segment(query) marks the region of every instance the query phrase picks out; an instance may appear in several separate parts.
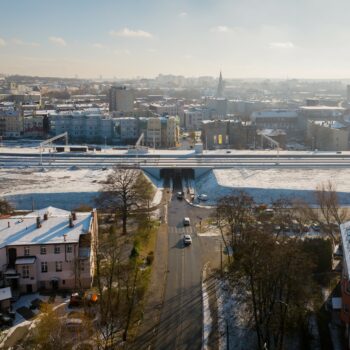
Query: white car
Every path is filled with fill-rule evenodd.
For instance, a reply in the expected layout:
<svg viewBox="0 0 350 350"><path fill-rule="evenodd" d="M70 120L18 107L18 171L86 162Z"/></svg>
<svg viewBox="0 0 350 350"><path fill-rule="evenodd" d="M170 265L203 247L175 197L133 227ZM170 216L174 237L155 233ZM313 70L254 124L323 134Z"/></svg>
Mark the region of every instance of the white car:
<svg viewBox="0 0 350 350"><path fill-rule="evenodd" d="M208 197L206 194L200 194L198 197L199 200L203 201L207 201Z"/></svg>
<svg viewBox="0 0 350 350"><path fill-rule="evenodd" d="M185 245L191 245L192 243L192 239L190 235L184 235L183 240Z"/></svg>
<svg viewBox="0 0 350 350"><path fill-rule="evenodd" d="M190 226L190 218L188 217L184 217L183 221L183 225L186 226Z"/></svg>

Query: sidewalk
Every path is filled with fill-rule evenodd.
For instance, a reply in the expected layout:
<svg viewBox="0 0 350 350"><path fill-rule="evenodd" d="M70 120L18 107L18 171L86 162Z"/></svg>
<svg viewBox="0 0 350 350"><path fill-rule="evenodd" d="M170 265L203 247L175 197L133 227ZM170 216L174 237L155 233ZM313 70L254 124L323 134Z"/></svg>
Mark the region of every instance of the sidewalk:
<svg viewBox="0 0 350 350"><path fill-rule="evenodd" d="M168 263L168 229L167 224L164 219L163 222L158 229L154 261L152 267L151 279L145 297L145 305L143 314L144 316L139 327L136 338L133 344L130 344L129 349L139 350L140 349L152 349L156 339L157 329L163 304L164 294L166 282ZM167 204L167 195L166 192L163 196L162 205L162 217L164 218L167 210L164 208Z"/></svg>

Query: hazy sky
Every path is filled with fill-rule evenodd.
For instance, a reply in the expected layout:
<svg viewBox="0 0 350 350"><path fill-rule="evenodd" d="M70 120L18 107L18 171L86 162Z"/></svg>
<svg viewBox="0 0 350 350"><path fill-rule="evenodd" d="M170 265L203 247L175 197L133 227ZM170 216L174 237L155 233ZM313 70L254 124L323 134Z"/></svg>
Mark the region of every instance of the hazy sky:
<svg viewBox="0 0 350 350"><path fill-rule="evenodd" d="M224 77L237 78L261 77L275 78L350 78L350 19L350 0L344 0L136 0L0 0L0 73L72 77L76 74L80 77L134 77L138 76L151 77L161 73L169 73L190 76L208 75L217 76L221 68Z"/></svg>

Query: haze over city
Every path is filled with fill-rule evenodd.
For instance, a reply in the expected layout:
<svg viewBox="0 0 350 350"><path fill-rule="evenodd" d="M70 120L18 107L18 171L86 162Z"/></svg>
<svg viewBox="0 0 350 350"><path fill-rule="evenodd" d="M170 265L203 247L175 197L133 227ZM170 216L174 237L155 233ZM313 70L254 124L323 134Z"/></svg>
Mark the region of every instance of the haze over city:
<svg viewBox="0 0 350 350"><path fill-rule="evenodd" d="M350 0L305 0L1 0L0 5L0 349L25 350L350 350L350 48L348 44Z"/></svg>
<svg viewBox="0 0 350 350"><path fill-rule="evenodd" d="M350 77L348 36L350 3L345 0L338 0L334 3L326 0L280 1L241 0L165 1L157 0L123 1L119 0L79 1L3 0L1 4L0 21L0 73L29 75L90 78L116 78L154 77L160 73L190 76L217 76L219 68L224 71L226 78L297 78L330 79Z"/></svg>

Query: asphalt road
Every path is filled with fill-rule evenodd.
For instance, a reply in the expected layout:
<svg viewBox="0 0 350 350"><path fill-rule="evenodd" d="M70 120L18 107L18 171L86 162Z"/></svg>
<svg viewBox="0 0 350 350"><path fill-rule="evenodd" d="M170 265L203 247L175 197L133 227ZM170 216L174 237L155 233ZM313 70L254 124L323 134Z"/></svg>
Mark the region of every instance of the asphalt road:
<svg viewBox="0 0 350 350"><path fill-rule="evenodd" d="M210 260L217 260L219 256L219 242L217 237L202 237L197 235L195 227L196 222L210 214L208 210L199 208L195 208L187 204L185 200L178 200L176 197L176 191L181 190L180 181L174 179L174 193L168 209L168 233L169 237L168 242L169 246L168 259L168 273L163 308L157 332L156 349L168 350L175 349L190 349L192 350L201 349L202 343L202 309L201 276L204 263ZM184 247L182 238L185 233L191 234L193 242L191 246ZM191 226L183 227L183 219L186 215L191 221Z"/></svg>

